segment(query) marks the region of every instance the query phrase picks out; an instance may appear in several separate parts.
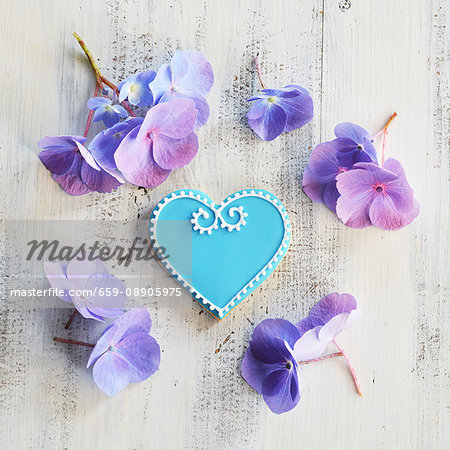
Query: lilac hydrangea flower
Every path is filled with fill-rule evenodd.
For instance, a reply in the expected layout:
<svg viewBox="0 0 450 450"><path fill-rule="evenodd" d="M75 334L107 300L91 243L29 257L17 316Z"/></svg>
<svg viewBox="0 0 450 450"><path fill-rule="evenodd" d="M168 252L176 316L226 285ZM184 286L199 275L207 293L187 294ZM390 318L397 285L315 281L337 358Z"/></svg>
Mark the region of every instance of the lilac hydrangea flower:
<svg viewBox="0 0 450 450"><path fill-rule="evenodd" d="M205 98L206 94L210 91L214 81L214 75L211 65L207 60L203 53L196 51L176 51L173 55L170 66L164 63L160 68L156 76L150 84L150 88L153 94L155 104L166 102L175 98L185 98L190 99L194 102L198 113L196 123L196 129L205 124L209 116L209 106Z"/></svg>
<svg viewBox="0 0 450 450"><path fill-rule="evenodd" d="M146 107L153 105L153 96L148 85L156 77L156 72L152 70L148 70L131 76L127 78L118 85L118 88L120 92L119 97L119 101L121 102L128 98L129 103L135 106Z"/></svg>
<svg viewBox="0 0 450 450"><path fill-rule="evenodd" d="M337 151L333 141L322 143L315 147L311 154L308 164L305 169L302 182L305 193L314 201L319 203L323 203L332 211L336 212L336 205L339 193L336 187L336 176L341 173L351 169L353 164L351 155L343 153L339 161Z"/></svg>
<svg viewBox="0 0 450 450"><path fill-rule="evenodd" d="M61 299L67 302L72 303L83 317L103 321L107 317L117 317L121 315L127 299L126 294L126 286L122 281L109 274L107 267L102 261L98 259L91 261L79 261L74 259L67 264L56 262L44 262L44 270L47 278L53 288L58 290Z"/></svg>
<svg viewBox="0 0 450 450"><path fill-rule="evenodd" d="M341 156L346 162L350 156L350 158L353 163L362 162L371 162L378 163L376 151L369 133L363 128L355 124L348 122L338 124L335 128L335 134L337 138L332 142L337 152L337 157L340 162Z"/></svg>
<svg viewBox="0 0 450 450"><path fill-rule="evenodd" d="M103 121L106 127L111 127L119 122L120 118L127 118L128 116L127 112L122 106L117 104L115 105L112 104L112 100L102 97L93 97L88 100L87 105L89 109L94 111L93 122Z"/></svg>
<svg viewBox="0 0 450 450"><path fill-rule="evenodd" d="M153 188L165 181L173 169L181 167L189 163L197 153L198 147L197 135L193 132L197 114L194 102L188 99L174 99L164 103L158 104L148 111L142 124L132 129L121 142L114 156L117 167L128 181L136 185Z"/></svg>
<svg viewBox="0 0 450 450"><path fill-rule="evenodd" d="M272 141L283 132L288 132L300 128L313 119L313 101L307 90L297 85L289 85L281 89L262 89L258 95L247 100L255 102L250 110L247 114L248 122L253 131L263 140L268 141Z"/></svg>
<svg viewBox="0 0 450 450"><path fill-rule="evenodd" d="M116 174L112 175L107 171L101 168L87 148L83 145L86 141L86 137L74 136L69 136L45 137L38 142L38 146L43 149L38 156L44 165L52 174L53 179L58 183L65 192L73 196L83 195L92 191L105 192L110 192L124 182Z"/></svg>
<svg viewBox="0 0 450 450"><path fill-rule="evenodd" d="M109 396L115 395L122 390L130 383L143 382L158 370L160 363L160 348L156 340L149 334L151 327L151 320L147 308L136 308L129 311L119 318L105 330L92 351L87 364L88 369L94 363L93 374L94 380L98 387Z"/></svg>
<svg viewBox="0 0 450 450"><path fill-rule="evenodd" d="M349 294L344 294L332 293L321 299L312 309L308 317L296 324L301 336L296 342L293 348L293 352L297 361L307 361L321 356L330 342L332 342L337 335L346 329L360 317L362 313L357 308L357 303L354 297Z"/></svg>
<svg viewBox="0 0 450 450"><path fill-rule="evenodd" d="M390 158L385 163L383 167L370 163L356 163L351 171L345 172L337 176L337 188L340 194L337 204L336 211L339 218L349 227L362 228L372 225L385 230L394 230L399 229L411 223L418 216L420 208L418 203L414 198L412 189L408 183L403 167L397 160Z"/></svg>
<svg viewBox="0 0 450 450"><path fill-rule="evenodd" d="M89 145L89 150L100 166L111 171L118 170L114 158L114 154L120 144L126 135L135 127L142 124L144 118L134 117L135 118L130 118L125 121L118 123L112 127L102 131L96 135Z"/></svg>
<svg viewBox="0 0 450 450"><path fill-rule="evenodd" d="M265 319L254 330L250 344L243 359L241 368L243 377L251 387L263 395L264 400L273 413L280 414L286 412L294 408L300 400L300 390L298 372L298 364L293 352L294 345L301 336L298 328L288 321L283 319Z"/></svg>

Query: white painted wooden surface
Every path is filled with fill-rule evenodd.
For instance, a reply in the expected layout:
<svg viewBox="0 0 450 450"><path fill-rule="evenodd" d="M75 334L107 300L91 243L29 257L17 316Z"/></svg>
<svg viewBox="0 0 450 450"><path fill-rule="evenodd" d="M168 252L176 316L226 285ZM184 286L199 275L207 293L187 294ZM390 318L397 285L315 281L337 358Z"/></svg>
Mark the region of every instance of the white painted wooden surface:
<svg viewBox="0 0 450 450"><path fill-rule="evenodd" d="M203 189L218 201L229 193L247 187L262 187L275 193L287 205L293 225L293 242L289 253L270 280L222 323L216 323L185 295L173 309L152 300L149 305L154 322L154 333L164 350L160 372L147 381L109 399L93 385L91 372L84 368L88 350L56 344L51 339L66 321L68 310L23 309L4 303L0 310L0 447L6 449L371 449L450 449L450 320L449 297L449 42L450 6L445 0L356 0L346 13L339 11L338 0L232 1L175 1L125 0L119 1L1 0L1 45L0 72L3 96L0 127L2 219L134 219L147 216L157 200L172 190L185 187ZM83 104L93 91L94 79L84 57L71 35L75 30L84 38L106 75L113 79L166 62L175 48L204 50L214 67L216 82L208 97L212 117L199 134L201 149L193 164L172 174L167 183L148 193L128 185L112 195L93 194L73 199L62 192L38 160L37 140L44 135L82 133L86 116ZM335 123L349 119L375 132L394 109L399 114L390 133L388 154L401 160L423 209L416 223L399 232L345 229L325 207L313 204L301 191L301 174L313 145L332 137ZM240 377L240 362L255 324L267 317L301 318L322 295L335 290L353 292L365 313L363 319L339 339L355 363L365 395L357 397L343 362L335 360L304 368L301 375L303 398L294 412L280 416L271 414L262 400ZM258 52L269 87L296 82L310 89L317 113L310 125L268 143L258 140L245 125L246 100L259 88L251 60ZM84 323L71 335L94 340L100 330Z"/></svg>

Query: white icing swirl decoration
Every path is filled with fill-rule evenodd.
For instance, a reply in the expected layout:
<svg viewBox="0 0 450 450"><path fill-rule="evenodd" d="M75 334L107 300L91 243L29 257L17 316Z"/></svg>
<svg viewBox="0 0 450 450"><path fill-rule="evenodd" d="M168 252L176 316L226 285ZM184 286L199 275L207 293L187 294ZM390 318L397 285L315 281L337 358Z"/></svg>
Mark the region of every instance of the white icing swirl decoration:
<svg viewBox="0 0 450 450"><path fill-rule="evenodd" d="M210 214L201 207L197 211L193 213L191 221L193 225L193 229L201 234L206 233L211 236L212 231L218 229L218 223L221 222L221 228L227 228L230 232L235 230L240 231L242 226L246 226L246 222L245 218L249 215L244 211L243 206L229 208L227 211L228 217L233 218L237 214L240 216L237 222L233 224L228 223L222 215L223 210L225 205L223 205L218 209L210 208L214 216L214 219L210 225L204 226L199 223L199 218L202 218L206 220L210 219Z"/></svg>

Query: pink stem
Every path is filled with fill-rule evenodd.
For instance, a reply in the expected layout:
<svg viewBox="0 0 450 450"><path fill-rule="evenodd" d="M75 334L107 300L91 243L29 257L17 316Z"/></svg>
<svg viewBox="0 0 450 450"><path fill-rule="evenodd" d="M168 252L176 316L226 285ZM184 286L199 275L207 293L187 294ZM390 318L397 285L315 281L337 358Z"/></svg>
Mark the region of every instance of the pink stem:
<svg viewBox="0 0 450 450"><path fill-rule="evenodd" d="M255 60L255 64L259 80L261 85L263 89L266 89L266 87L265 83L264 83L262 78L260 66L258 58L256 56Z"/></svg>
<svg viewBox="0 0 450 450"><path fill-rule="evenodd" d="M397 117L397 113L395 111L388 119L383 128L370 138L373 142L376 139L381 135L382 135L382 160L381 164L383 167L385 159L385 154L386 140L388 132L388 128L393 120Z"/></svg>
<svg viewBox="0 0 450 450"><path fill-rule="evenodd" d="M343 356L343 353L341 352L337 352L335 353L329 354L321 357L305 361L299 361L298 364L300 365L304 365L322 361L325 360L335 357Z"/></svg>
<svg viewBox="0 0 450 450"><path fill-rule="evenodd" d="M85 130L83 136L86 137L87 137L92 121L93 116L94 112L93 110L90 110L88 116L86 125ZM93 96L96 97L101 87L97 81Z"/></svg>
<svg viewBox="0 0 450 450"><path fill-rule="evenodd" d="M61 338L57 337L54 337L54 341L63 343L72 344L76 345L89 347L93 348L96 346L93 344L87 343L85 342L68 339Z"/></svg>
<svg viewBox="0 0 450 450"><path fill-rule="evenodd" d="M352 377L358 394L362 397L362 393L361 388L354 369L350 362L350 361L345 351L339 346L335 340L333 338L333 342L337 348L342 354L345 360Z"/></svg>
<svg viewBox="0 0 450 450"><path fill-rule="evenodd" d="M75 309L69 319L65 326L65 329L68 329L75 318L79 312Z"/></svg>

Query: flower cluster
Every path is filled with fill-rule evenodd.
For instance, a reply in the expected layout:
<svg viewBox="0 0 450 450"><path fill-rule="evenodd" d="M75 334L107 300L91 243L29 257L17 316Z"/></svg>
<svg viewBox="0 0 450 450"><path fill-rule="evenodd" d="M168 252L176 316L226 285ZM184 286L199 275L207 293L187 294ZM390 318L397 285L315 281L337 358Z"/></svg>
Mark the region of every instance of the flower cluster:
<svg viewBox="0 0 450 450"><path fill-rule="evenodd" d="M65 328L68 328L78 312L84 317L105 322L105 318L118 317L112 324L107 327L95 345L69 339L54 337L55 341L85 346L93 348L87 364L88 369L93 364L93 375L95 383L102 391L111 396L123 390L129 383L142 382L158 370L160 362L160 348L155 339L149 335L151 327L151 320L147 308L136 308L124 313L123 309L126 303L126 287L124 283L110 274L104 263L98 259L91 261L84 261L72 260L67 264L48 262L44 263L44 271L52 287L61 299L70 303L76 308Z"/></svg>
<svg viewBox="0 0 450 450"><path fill-rule="evenodd" d="M257 58L255 62L262 89L258 95L246 100L254 102L252 107L247 114L248 124L257 135L263 140L268 141L272 141L282 133L291 131L300 128L313 119L313 101L307 90L297 85L288 85L281 89L266 89L265 84L262 80L259 64Z"/></svg>
<svg viewBox="0 0 450 450"><path fill-rule="evenodd" d="M373 225L384 230L397 230L409 224L419 215L419 205L408 182L403 168L399 161L391 158L384 162L385 143L388 125L397 114L394 113L381 131L372 138L364 128L352 123L340 123L335 128L336 139L319 144L312 152L303 176L303 190L314 202L323 203L339 217L346 226L357 228L364 228ZM383 138L382 163L378 163L376 150L373 143L380 134Z"/></svg>
<svg viewBox="0 0 450 450"><path fill-rule="evenodd" d="M97 81L94 96L87 103L89 114L84 136L72 135L42 138L37 145L43 149L38 157L66 193L73 195L82 195L93 191L110 192L127 181L139 186L153 188L165 181L172 170L187 165L195 156L198 149L198 142L195 130L206 123L209 115L209 106L204 97L212 87L214 79L212 67L200 51L176 51L170 63L162 65L157 72L149 70L130 76L116 86L101 74L92 56L82 40L74 34L88 57L95 72ZM88 132L92 122L102 121L106 128L98 134L86 145ZM135 117L140 110L133 109L130 105L141 108L149 108L143 117Z"/></svg>
<svg viewBox="0 0 450 450"><path fill-rule="evenodd" d="M266 319L255 328L248 348L242 362L242 376L253 389L262 394L264 400L273 413L279 414L289 411L297 405L300 399L299 367L300 365L340 356L344 357L352 375L358 393L362 395L354 370L345 353L335 340L336 336L347 328L361 315L361 311L357 309L357 303L354 297L349 294L332 293L321 299L313 308L308 316L295 325L284 319ZM322 356L330 342L338 348L339 352Z"/></svg>

